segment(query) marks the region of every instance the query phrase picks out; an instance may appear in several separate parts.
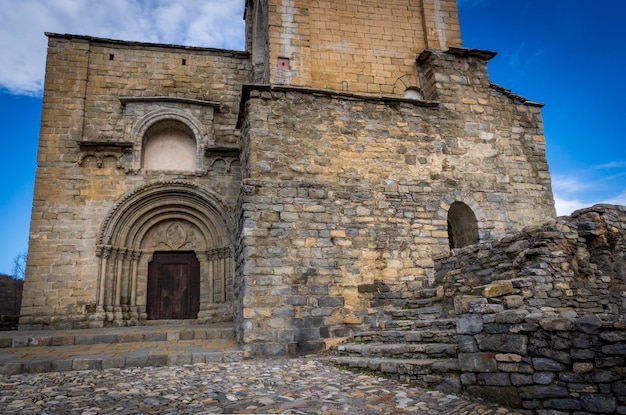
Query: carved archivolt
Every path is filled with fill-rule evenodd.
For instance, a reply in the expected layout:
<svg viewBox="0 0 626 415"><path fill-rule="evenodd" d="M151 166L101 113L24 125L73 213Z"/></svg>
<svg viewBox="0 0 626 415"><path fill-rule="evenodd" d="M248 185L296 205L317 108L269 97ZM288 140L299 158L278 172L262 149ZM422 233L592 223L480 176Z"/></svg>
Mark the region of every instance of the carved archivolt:
<svg viewBox="0 0 626 415"><path fill-rule="evenodd" d="M99 263L98 306L100 311L106 312L106 320L114 321L145 317L145 305L148 265L156 251L194 251L199 260L201 269L201 312L211 304L227 301L228 284L232 284L233 272L231 228L233 221L226 205L212 191L194 183L178 181L151 184L126 194L113 208L103 224L100 232L98 249Z"/></svg>
<svg viewBox="0 0 626 415"><path fill-rule="evenodd" d="M204 223L211 240L216 240L223 246L230 245L230 232L218 229L223 226L227 229L232 229L233 220L229 213L229 208L214 191L192 182L182 181L166 181L153 183L128 192L117 202L105 219L98 240L98 246L117 245L139 247L137 239L138 233L145 232L146 223L151 218L163 218L162 214L175 212L178 217L187 216L191 219L191 223L199 222Z"/></svg>

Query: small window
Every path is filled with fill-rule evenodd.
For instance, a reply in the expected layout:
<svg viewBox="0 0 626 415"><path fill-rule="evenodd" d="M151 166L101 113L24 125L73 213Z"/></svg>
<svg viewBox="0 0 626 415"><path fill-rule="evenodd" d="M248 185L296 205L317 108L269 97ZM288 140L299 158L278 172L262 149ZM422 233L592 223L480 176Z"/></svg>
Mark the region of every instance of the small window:
<svg viewBox="0 0 626 415"><path fill-rule="evenodd" d="M447 220L449 243L450 249L465 247L479 242L478 225L474 212L465 204L461 202L455 202L450 207Z"/></svg>

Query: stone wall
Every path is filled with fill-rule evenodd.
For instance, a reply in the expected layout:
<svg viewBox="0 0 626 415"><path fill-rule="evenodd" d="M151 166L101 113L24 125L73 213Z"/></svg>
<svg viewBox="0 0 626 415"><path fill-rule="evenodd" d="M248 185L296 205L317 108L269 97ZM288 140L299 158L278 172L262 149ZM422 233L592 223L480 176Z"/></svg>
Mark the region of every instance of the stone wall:
<svg viewBox="0 0 626 415"><path fill-rule="evenodd" d="M195 187L211 194L216 204L226 205L226 216L231 216L240 187L241 173L235 128L241 85L249 79L248 53L210 49L125 42L79 36L48 34L49 42L28 257L22 308L23 327L78 327L104 323L101 319L90 321L99 303L100 263L98 255L112 255L101 240L104 224L119 203L147 186L172 186ZM176 124L195 140L197 149L197 168L192 171L146 171L141 165L147 129L160 122ZM135 287L138 299L133 300L139 314L145 309L145 288ZM135 253L121 249L112 254L129 267Z"/></svg>
<svg viewBox="0 0 626 415"><path fill-rule="evenodd" d="M451 256L436 261L436 281L444 287L444 296L451 314L457 313L457 331L459 335L459 362L462 372L461 381L467 393L533 414L574 414L593 413L616 414L626 412L626 320L624 311L626 304L626 206L597 205L544 225L529 227L498 242L478 245L453 251Z"/></svg>
<svg viewBox="0 0 626 415"><path fill-rule="evenodd" d="M522 232L509 235L498 241L476 245L459 250L453 250L452 255L436 261L436 282L443 286L449 310L467 312L476 292L487 298L497 295L502 307L523 305L537 309L548 307L556 309L571 309L580 314L606 315L612 318L622 315L626 306L626 225L624 208L607 205L599 205L573 213L571 218L563 217L543 225L525 227Z"/></svg>
<svg viewBox="0 0 626 415"><path fill-rule="evenodd" d="M539 139L542 129L537 106L520 102L487 85L475 87L484 76L485 58L478 54L467 56L468 70L461 68L465 82L440 82L436 88L475 91L474 111L451 111L447 105L411 100L325 92L318 90L274 87L250 87L245 90L241 123L244 185L241 203L238 279L244 298L239 322L242 341L250 347L250 353L266 354L262 347L272 348L275 355L321 348L349 331L345 329L363 323L364 314L372 313L369 293L360 293L358 286L382 281L394 292L408 292L433 284L433 257L448 253L447 213L451 204L459 200L474 211L481 240L498 237L529 222L540 223L554 215L545 157L539 158L544 145ZM429 57L442 67L455 61L444 54L435 53ZM533 179L521 181L521 175Z"/></svg>

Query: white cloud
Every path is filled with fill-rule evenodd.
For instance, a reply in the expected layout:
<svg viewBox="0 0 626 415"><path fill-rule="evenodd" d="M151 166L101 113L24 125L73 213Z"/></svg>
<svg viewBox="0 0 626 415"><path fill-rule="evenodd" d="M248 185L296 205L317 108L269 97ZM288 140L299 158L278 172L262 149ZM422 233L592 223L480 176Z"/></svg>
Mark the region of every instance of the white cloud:
<svg viewBox="0 0 626 415"><path fill-rule="evenodd" d="M553 174L552 179L553 188L558 190L559 193L564 194L570 194L582 191L588 186L588 183L582 182L579 177L566 176L562 175Z"/></svg>
<svg viewBox="0 0 626 415"><path fill-rule="evenodd" d="M602 203L621 205L626 205L626 191L621 184L623 181L618 179L626 173L618 171L611 175L604 175L596 176L600 170L603 174L608 169L619 169L625 167L626 163L622 162L615 162L602 165L594 166L586 170L577 172L575 176L570 176L559 174L553 174L552 184L556 210L558 215L569 215L574 211L582 208L589 207L595 204Z"/></svg>
<svg viewBox="0 0 626 415"><path fill-rule="evenodd" d="M616 196L605 201L604 203L606 203L618 205L625 205L626 207L626 190L620 194Z"/></svg>
<svg viewBox="0 0 626 415"><path fill-rule="evenodd" d="M558 216L569 215L576 210L592 206L596 204L605 204L622 205L626 206L626 191L613 197L606 199L590 200L592 199L582 200L575 198L569 199L561 196L555 192L554 195L556 212Z"/></svg>
<svg viewBox="0 0 626 415"><path fill-rule="evenodd" d="M589 204L584 202L580 200L574 199L569 200L561 197L555 192L554 196L556 212L558 216L570 215L573 211L593 205L593 203Z"/></svg>
<svg viewBox="0 0 626 415"><path fill-rule="evenodd" d="M67 33L126 40L163 43L242 50L244 43L243 0L113 0L101 1L79 0L0 0L0 49L4 61L0 68L0 89L5 89L12 93L38 95L42 90L46 53L46 38L43 32Z"/></svg>

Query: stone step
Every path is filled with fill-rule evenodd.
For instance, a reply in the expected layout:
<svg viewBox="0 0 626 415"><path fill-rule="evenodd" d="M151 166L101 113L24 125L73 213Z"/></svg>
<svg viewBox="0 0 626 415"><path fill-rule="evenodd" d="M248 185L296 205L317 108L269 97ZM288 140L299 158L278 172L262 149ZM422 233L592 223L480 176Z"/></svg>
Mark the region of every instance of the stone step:
<svg viewBox="0 0 626 415"><path fill-rule="evenodd" d="M431 328L444 329L456 329L456 319L454 318L447 319L443 318L438 318L434 319L395 319L387 323L387 329L408 330Z"/></svg>
<svg viewBox="0 0 626 415"><path fill-rule="evenodd" d="M0 333L0 351L2 348L83 345L149 342L158 342L174 340L234 340L234 326L231 322L223 323L201 324L190 322L185 320L164 321L153 321L148 325L142 326L63 330L5 331Z"/></svg>
<svg viewBox="0 0 626 415"><path fill-rule="evenodd" d="M396 343L442 343L457 344L458 335L455 329L429 329L418 330L383 330L363 331L353 334L352 340L356 342Z"/></svg>
<svg viewBox="0 0 626 415"><path fill-rule="evenodd" d="M142 367L149 366L169 366L201 363L243 361L243 352L236 344L234 340L226 339L217 340L180 340L160 341L81 345L16 347L0 349L0 374L9 375L25 373L59 372L75 370L101 370L111 368Z"/></svg>
<svg viewBox="0 0 626 415"><path fill-rule="evenodd" d="M380 373L386 376L402 381L414 383L421 386L435 388L445 393L456 393L460 392L461 388L459 377L459 366L458 359L454 358L442 359L400 359L373 357L334 356L326 358L326 360L343 367L354 369L365 369Z"/></svg>
<svg viewBox="0 0 626 415"><path fill-rule="evenodd" d="M442 307L438 305L434 306L430 306L415 308L398 309L393 311L391 315L393 319L398 319L402 320L411 319L432 319L432 316L437 316L441 315L442 311Z"/></svg>
<svg viewBox="0 0 626 415"><path fill-rule="evenodd" d="M457 344L439 343L399 343L395 344L389 343L378 343L356 344L344 344L338 345L336 351L338 355L358 356L367 357L377 357L418 359L446 357L456 357L458 350Z"/></svg>

